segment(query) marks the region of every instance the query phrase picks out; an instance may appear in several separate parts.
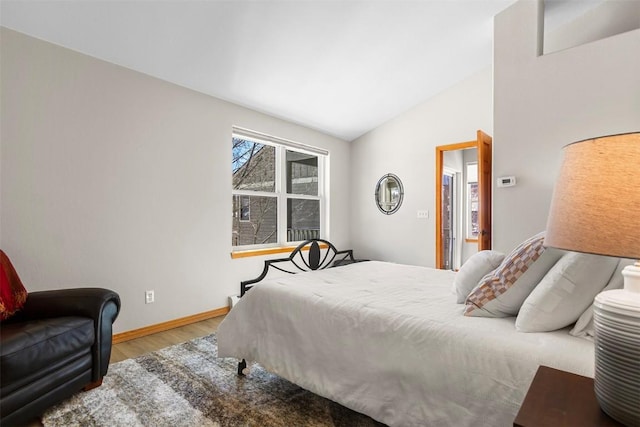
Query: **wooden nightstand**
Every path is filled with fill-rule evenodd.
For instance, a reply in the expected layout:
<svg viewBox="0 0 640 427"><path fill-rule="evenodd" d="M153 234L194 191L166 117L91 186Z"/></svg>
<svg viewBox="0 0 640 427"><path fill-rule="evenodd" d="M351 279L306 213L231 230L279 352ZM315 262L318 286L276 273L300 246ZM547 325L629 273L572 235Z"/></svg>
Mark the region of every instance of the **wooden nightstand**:
<svg viewBox="0 0 640 427"><path fill-rule="evenodd" d="M622 426L601 410L595 396L593 379L544 366L540 366L530 386L527 394L514 422L515 427L546 427L577 426L581 427L610 426Z"/></svg>

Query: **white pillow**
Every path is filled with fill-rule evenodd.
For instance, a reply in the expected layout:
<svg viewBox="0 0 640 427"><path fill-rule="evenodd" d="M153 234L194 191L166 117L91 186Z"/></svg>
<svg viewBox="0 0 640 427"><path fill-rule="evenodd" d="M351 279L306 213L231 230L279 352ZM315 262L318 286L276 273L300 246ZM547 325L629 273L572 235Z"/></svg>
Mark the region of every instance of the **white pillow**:
<svg viewBox="0 0 640 427"><path fill-rule="evenodd" d="M563 328L576 322L582 312L592 304L595 297L606 285L618 263L618 258L573 252L569 252L562 257L548 272L523 303L515 323L516 329L521 332L547 332Z"/></svg>
<svg viewBox="0 0 640 427"><path fill-rule="evenodd" d="M478 284L480 280L488 273L496 269L503 260L505 256L503 253L491 250L484 250L474 254L465 262L457 273L454 279L453 284L457 298L456 302L460 304L464 303L468 295Z"/></svg>
<svg viewBox="0 0 640 427"><path fill-rule="evenodd" d="M573 328L569 333L574 336L581 337L592 340L594 335L593 310L593 300L591 303L578 319ZM632 265L636 260L623 258L619 260L618 264L609 281L602 291L606 291L614 289L619 289L623 288L623 280L622 271L627 265Z"/></svg>
<svg viewBox="0 0 640 427"><path fill-rule="evenodd" d="M482 317L503 317L516 316L522 304L534 288L547 272L566 252L552 248L543 247L545 233L541 232L523 242L508 255L504 259L497 269L483 277L477 286L471 291L466 300L465 316Z"/></svg>

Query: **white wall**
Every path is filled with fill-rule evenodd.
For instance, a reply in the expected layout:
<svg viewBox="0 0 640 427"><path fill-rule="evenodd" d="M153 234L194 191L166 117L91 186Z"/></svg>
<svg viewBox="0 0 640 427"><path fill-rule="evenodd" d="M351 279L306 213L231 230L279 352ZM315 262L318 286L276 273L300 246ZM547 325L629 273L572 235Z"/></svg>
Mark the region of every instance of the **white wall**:
<svg viewBox="0 0 640 427"><path fill-rule="evenodd" d="M1 35L1 89L2 95L0 224L2 231L0 245L9 255L29 291L69 287L96 286L110 288L120 293L123 308L114 328L117 333L226 306L228 295L239 292L239 281L259 275L264 257L231 260L231 126L236 125L329 149L331 170L330 203L331 240L340 248L350 247L348 220L350 150L347 142L134 72L3 28ZM143 298L145 289L155 289L156 302L145 306Z"/></svg>
<svg viewBox="0 0 640 427"><path fill-rule="evenodd" d="M382 260L433 267L435 263L435 146L475 140L478 128L492 135L492 70L487 68L455 86L428 100L352 142L350 185L351 191L351 235L356 257ZM373 195L376 182L385 173L396 173L403 182L405 197L402 207L394 215L383 215L376 208ZM417 210L429 210L429 216L427 220L417 218Z"/></svg>
<svg viewBox="0 0 640 427"><path fill-rule="evenodd" d="M606 2L576 22L556 31L548 41L557 49L582 43L586 40L592 42L541 56L541 2L525 0L515 3L494 19L494 177L516 175L517 187L494 188L493 247L499 250L508 250L532 234L544 230L553 187L562 156L561 148L568 143L596 136L640 130L640 30L635 30L602 39L598 38L617 33L616 22L628 30L629 15L635 16L636 29L640 26L640 9L635 2ZM607 17L604 30L602 16Z"/></svg>
<svg viewBox="0 0 640 427"><path fill-rule="evenodd" d="M494 176L517 175L518 185L512 188L494 188L493 217L493 248L507 252L525 238L544 229L555 175L561 159L561 147L573 141L605 134L640 130L640 56L632 53L640 51L639 30L629 31L640 26L640 3L609 1L546 36L546 51L553 52L542 56L542 1L522 0L495 17L494 70L486 70L428 100L353 142L351 180L352 209L351 216L353 246L361 257L430 266L435 264L434 185L434 146L475 139L475 130L481 129L494 137ZM382 216L375 207L372 192L378 178L386 172L396 173L405 184L405 202L397 214ZM416 210L429 209L429 220L416 220Z"/></svg>

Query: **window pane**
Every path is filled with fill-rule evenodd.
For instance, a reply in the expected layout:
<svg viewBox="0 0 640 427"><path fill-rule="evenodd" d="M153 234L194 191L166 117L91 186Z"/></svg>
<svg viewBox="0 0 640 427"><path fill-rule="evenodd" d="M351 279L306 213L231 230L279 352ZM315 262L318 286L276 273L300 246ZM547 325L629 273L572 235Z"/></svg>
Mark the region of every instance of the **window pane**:
<svg viewBox="0 0 640 427"><path fill-rule="evenodd" d="M240 196L240 215L239 217L240 221L250 221L250 213L251 197L249 196Z"/></svg>
<svg viewBox="0 0 640 427"><path fill-rule="evenodd" d="M245 196L234 195L232 204L233 208L232 246L238 246L256 244L277 243L277 200L275 197Z"/></svg>
<svg viewBox="0 0 640 427"><path fill-rule="evenodd" d="M233 138L232 159L233 185L233 189L275 192L275 147L247 140L237 138Z"/></svg>
<svg viewBox="0 0 640 427"><path fill-rule="evenodd" d="M318 156L307 154L286 150L287 184L287 194L297 194L318 196Z"/></svg>
<svg viewBox="0 0 640 427"><path fill-rule="evenodd" d="M467 163L467 178L466 176L467 183L476 182L478 181L477 174L478 176L478 168L477 163L473 162L475 163Z"/></svg>
<svg viewBox="0 0 640 427"><path fill-rule="evenodd" d="M320 237L320 201L315 200L290 199L287 200L287 242L306 240Z"/></svg>
<svg viewBox="0 0 640 427"><path fill-rule="evenodd" d="M478 211L479 206L478 191L478 182L468 183L468 199L469 213L468 222L469 220L468 237L471 238L477 238L479 234Z"/></svg>

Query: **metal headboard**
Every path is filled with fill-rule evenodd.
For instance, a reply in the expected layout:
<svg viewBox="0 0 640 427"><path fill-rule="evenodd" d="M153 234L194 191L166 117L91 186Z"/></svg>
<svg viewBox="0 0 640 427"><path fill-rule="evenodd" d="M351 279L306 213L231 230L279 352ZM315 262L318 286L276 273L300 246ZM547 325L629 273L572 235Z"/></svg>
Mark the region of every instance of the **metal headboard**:
<svg viewBox="0 0 640 427"><path fill-rule="evenodd" d="M262 273L257 278L241 282L241 297L255 284L259 282L265 278L271 268L290 274L294 274L304 271L312 271L324 269L332 266L337 262L341 262L347 260L355 262L352 249L339 251L331 242L323 239L311 239L303 242L294 249L288 257L270 260L266 260ZM321 250L327 248L323 255Z"/></svg>

